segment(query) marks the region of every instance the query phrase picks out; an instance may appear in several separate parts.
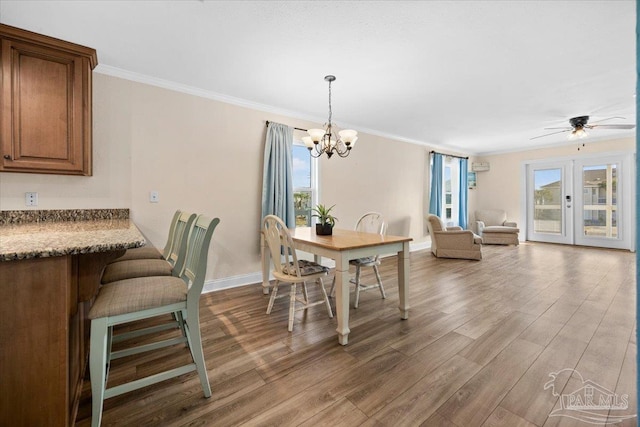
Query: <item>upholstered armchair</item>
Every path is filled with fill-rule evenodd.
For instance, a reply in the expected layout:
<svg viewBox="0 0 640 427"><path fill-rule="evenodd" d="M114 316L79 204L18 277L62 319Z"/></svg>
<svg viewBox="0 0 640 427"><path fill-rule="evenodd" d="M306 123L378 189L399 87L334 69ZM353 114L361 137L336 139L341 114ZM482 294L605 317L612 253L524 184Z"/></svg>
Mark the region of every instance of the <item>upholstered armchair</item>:
<svg viewBox="0 0 640 427"><path fill-rule="evenodd" d="M435 215L428 215L428 228L431 238L431 251L436 257L447 258L456 258L478 260L482 259L481 247L482 239L469 230L464 230L460 227L446 227L441 219Z"/></svg>
<svg viewBox="0 0 640 427"><path fill-rule="evenodd" d="M508 245L510 244L519 245L518 235L519 231L516 223L507 221L505 210L491 209L486 210L477 210L475 213L476 222L478 234L482 237L483 244L501 244Z"/></svg>

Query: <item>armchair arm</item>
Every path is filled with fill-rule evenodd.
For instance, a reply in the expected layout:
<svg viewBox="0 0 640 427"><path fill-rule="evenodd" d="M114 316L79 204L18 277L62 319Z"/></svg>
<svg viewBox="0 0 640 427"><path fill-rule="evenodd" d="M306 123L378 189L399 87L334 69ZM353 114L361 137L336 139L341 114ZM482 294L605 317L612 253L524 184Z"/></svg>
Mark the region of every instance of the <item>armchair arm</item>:
<svg viewBox="0 0 640 427"><path fill-rule="evenodd" d="M485 223L482 221L477 220L476 223L478 235L480 235L481 237L484 227L485 229Z"/></svg>
<svg viewBox="0 0 640 427"><path fill-rule="evenodd" d="M462 227L458 226L451 226L446 228L448 232L449 231L461 231L463 230Z"/></svg>
<svg viewBox="0 0 640 427"><path fill-rule="evenodd" d="M458 231L440 231L434 232L434 237L436 240L437 247L440 249L454 249L463 250L472 248L474 244L474 233L469 230L460 230Z"/></svg>
<svg viewBox="0 0 640 427"><path fill-rule="evenodd" d="M517 228L517 223L515 222L505 221L504 226Z"/></svg>

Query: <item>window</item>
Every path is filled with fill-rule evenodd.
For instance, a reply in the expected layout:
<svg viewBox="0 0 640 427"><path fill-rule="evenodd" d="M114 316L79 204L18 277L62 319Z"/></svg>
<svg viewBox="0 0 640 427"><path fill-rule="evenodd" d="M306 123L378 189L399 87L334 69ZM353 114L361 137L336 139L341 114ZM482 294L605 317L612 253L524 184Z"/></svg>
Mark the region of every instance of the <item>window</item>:
<svg viewBox="0 0 640 427"><path fill-rule="evenodd" d="M317 160L311 156L309 150L303 145L301 141L294 141L292 156L293 160L293 176L294 206L296 221L296 227L300 227L311 226L311 208L317 204L317 177L316 170Z"/></svg>
<svg viewBox="0 0 640 427"><path fill-rule="evenodd" d="M459 225L460 195L460 159L456 157L443 156L442 181L442 185L439 190L441 196L442 210L439 214L444 222L446 226L455 226ZM431 162L431 170L433 170L433 156Z"/></svg>
<svg viewBox="0 0 640 427"><path fill-rule="evenodd" d="M458 225L459 199L459 189L460 185L459 178L459 159L450 157L445 157L444 162L443 192L444 206L443 218L447 226L451 226Z"/></svg>

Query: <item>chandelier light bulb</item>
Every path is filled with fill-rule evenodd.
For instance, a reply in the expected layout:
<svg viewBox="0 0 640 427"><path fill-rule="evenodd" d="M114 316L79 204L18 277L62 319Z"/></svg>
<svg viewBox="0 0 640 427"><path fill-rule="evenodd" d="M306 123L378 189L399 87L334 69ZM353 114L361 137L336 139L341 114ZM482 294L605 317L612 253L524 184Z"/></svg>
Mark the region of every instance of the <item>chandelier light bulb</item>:
<svg viewBox="0 0 640 427"><path fill-rule="evenodd" d="M356 138L357 140L357 131L349 129L345 130L343 130L338 133L340 137L340 138L344 143L348 145L352 143Z"/></svg>
<svg viewBox="0 0 640 427"><path fill-rule="evenodd" d="M314 143L316 143L320 142L323 138L325 134L325 130L323 129L310 129L307 131L311 139Z"/></svg>

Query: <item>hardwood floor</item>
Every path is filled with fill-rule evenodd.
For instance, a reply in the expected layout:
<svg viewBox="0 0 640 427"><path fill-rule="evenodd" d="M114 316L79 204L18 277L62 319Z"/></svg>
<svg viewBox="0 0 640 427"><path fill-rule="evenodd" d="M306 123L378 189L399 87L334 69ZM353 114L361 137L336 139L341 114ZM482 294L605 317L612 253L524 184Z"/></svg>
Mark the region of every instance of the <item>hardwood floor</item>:
<svg viewBox="0 0 640 427"><path fill-rule="evenodd" d="M428 250L411 253L410 319L403 321L399 316L395 257L385 258L380 269L388 299L382 300L377 289L362 293L359 309L351 309L349 345L338 345L335 319L329 319L323 305L297 314L292 334L287 332L288 300L277 300L271 315L265 315L268 300L258 284L203 295L201 299L201 322L205 354L213 395L205 400L197 377L194 373L105 401L103 426L159 425L166 426L299 426L541 426L590 425L576 419L577 410L562 409L559 397L579 390L587 380L620 396L628 395L628 410L610 409L609 418L636 414L635 254L622 251L528 243L517 246L484 246L482 261L435 259ZM157 352L114 360L108 384L113 385L166 368L189 357L188 350L180 345ZM86 380L76 426L89 426L91 416L90 386ZM363 269L363 281L375 280L371 269ZM621 425L637 425L636 417L623 421ZM569 416L549 416L556 409ZM552 388L545 388L557 372Z"/></svg>

